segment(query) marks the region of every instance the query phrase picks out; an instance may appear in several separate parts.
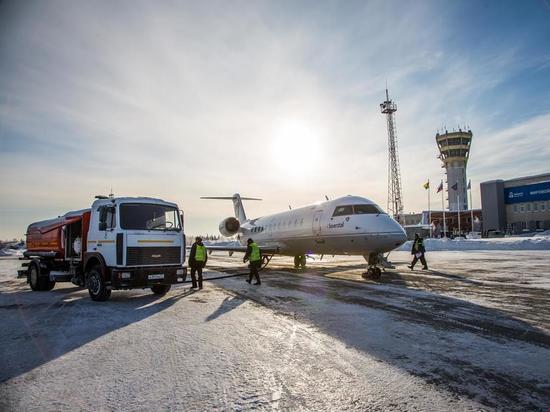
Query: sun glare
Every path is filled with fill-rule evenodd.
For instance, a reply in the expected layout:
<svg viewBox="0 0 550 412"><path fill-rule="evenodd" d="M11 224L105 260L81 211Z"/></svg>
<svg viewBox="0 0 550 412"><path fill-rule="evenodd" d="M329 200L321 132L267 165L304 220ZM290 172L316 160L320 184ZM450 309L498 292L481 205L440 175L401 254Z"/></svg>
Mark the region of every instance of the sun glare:
<svg viewBox="0 0 550 412"><path fill-rule="evenodd" d="M311 174L319 163L321 141L319 132L312 126L302 121L292 119L288 119L281 122L279 126L275 128L272 139L271 148L271 155L273 160L279 167L283 171L289 175L306 175Z"/></svg>

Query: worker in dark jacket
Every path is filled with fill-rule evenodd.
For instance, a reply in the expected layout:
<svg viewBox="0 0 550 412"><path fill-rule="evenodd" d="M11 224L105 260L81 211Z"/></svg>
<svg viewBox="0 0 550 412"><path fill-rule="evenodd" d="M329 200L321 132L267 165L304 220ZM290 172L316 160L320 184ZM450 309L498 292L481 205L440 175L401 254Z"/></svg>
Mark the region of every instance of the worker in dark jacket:
<svg viewBox="0 0 550 412"><path fill-rule="evenodd" d="M408 267L412 270L419 259L423 265L423 270L428 270L427 263L425 257L425 249L422 237L417 233L415 235L415 239L412 246L411 253L414 257L411 263Z"/></svg>
<svg viewBox="0 0 550 412"><path fill-rule="evenodd" d="M261 256L261 252L259 247L250 237L247 242L247 249L245 255L243 259L243 264L247 261L251 262L249 264L250 272L249 277L246 281L249 283L251 283L253 275L257 281L253 285L260 285L261 283L258 271L261 267L261 263L262 261Z"/></svg>
<svg viewBox="0 0 550 412"><path fill-rule="evenodd" d="M197 288L197 284L196 273L198 273L198 288L202 290L203 284L203 280L202 271L206 264L208 257L206 248L202 242L202 237L196 237L195 241L192 246L189 257L189 264L191 268L192 288L195 289Z"/></svg>

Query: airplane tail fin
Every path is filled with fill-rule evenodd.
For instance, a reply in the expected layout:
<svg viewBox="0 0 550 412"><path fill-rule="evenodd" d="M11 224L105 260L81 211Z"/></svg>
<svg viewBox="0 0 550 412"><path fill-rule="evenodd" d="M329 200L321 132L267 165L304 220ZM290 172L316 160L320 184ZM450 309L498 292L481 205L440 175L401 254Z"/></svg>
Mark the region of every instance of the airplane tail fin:
<svg viewBox="0 0 550 412"><path fill-rule="evenodd" d="M241 224L247 220L243 205L242 200L261 200L263 199L246 197L242 197L237 193L230 197L201 197L201 199L205 199L228 200L233 200L234 210L235 216Z"/></svg>

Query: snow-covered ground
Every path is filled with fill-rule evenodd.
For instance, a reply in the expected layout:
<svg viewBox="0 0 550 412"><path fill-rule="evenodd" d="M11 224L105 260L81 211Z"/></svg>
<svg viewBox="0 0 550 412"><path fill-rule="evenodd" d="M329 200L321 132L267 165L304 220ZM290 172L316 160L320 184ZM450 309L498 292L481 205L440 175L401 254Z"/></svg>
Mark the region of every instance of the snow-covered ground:
<svg viewBox="0 0 550 412"><path fill-rule="evenodd" d="M0 365L0 410L207 410L211 409L370 410L546 410L550 409L550 252L546 251L433 252L427 255L431 271L411 271L405 267L411 254L399 251L390 255L398 269L385 273L379 282L362 280L363 259L343 257L311 261L306 271L294 271L289 258L275 258L269 270L262 272L262 286L249 286L241 276L207 282L204 291L190 293L187 287L178 287L161 299L146 291L115 291L108 303L93 303L85 292L69 285L59 285L51 292L30 292L22 279L15 279L18 260L0 260ZM219 275L219 271L238 274L244 272L239 257L213 254L209 261L208 277Z"/></svg>
<svg viewBox="0 0 550 412"><path fill-rule="evenodd" d="M550 234L543 232L544 233L529 236L496 238L464 239L465 238L445 239L433 239L429 238L424 240L426 251L457 251L480 250L550 250ZM411 249L412 245L412 241L408 241L397 250L402 251L406 251Z"/></svg>

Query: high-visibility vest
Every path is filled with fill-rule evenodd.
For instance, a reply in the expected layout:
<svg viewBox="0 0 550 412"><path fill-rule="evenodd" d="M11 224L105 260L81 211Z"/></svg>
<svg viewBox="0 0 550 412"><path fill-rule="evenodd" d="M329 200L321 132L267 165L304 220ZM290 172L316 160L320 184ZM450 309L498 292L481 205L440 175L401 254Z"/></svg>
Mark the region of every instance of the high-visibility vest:
<svg viewBox="0 0 550 412"><path fill-rule="evenodd" d="M261 254L260 249L256 243L254 242L253 241L250 245L251 249L251 253L250 254L249 259L251 262L260 261L261 259Z"/></svg>
<svg viewBox="0 0 550 412"><path fill-rule="evenodd" d="M195 256L195 260L199 262L203 262L206 261L206 246L196 245Z"/></svg>

